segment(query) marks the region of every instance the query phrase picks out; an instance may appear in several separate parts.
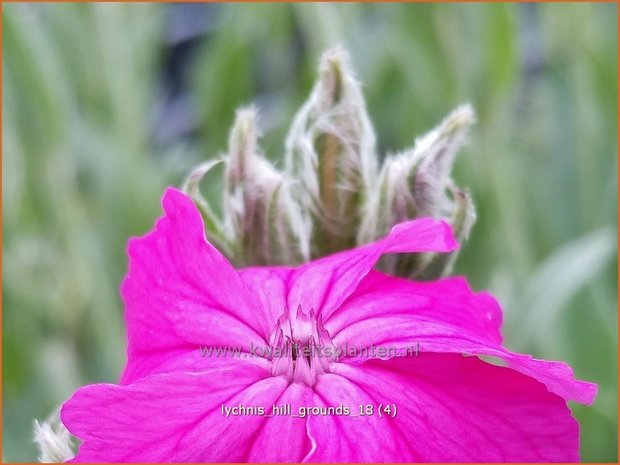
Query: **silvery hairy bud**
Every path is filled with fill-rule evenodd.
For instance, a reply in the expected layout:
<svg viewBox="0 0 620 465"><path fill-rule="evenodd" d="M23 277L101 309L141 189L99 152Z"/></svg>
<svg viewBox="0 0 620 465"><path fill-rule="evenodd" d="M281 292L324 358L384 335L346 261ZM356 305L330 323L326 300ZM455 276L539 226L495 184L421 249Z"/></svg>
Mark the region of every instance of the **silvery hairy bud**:
<svg viewBox="0 0 620 465"><path fill-rule="evenodd" d="M286 165L288 173L297 181L297 194L307 221L311 226L311 258L318 257L354 246L364 203L369 194L370 185L376 173L376 161L374 132L366 111L361 89L350 68L348 55L342 48L336 47L324 53L320 61L319 77L308 99L295 117L286 142Z"/></svg>
<svg viewBox="0 0 620 465"><path fill-rule="evenodd" d="M268 160L258 152L258 134L256 124L256 111L252 108L238 110L229 139L229 151L226 159L224 204L225 226L232 243L234 260L239 266L255 265L294 264L309 259L308 242L301 216L290 196L290 184L282 173L276 170Z"/></svg>
<svg viewBox="0 0 620 465"><path fill-rule="evenodd" d="M224 224L218 217L207 200L203 196L200 190L199 186L204 176L214 168L225 161L222 159L215 159L203 163L193 169L186 179L181 189L188 194L193 200L202 214L209 241L227 256L232 259L234 247L233 243L225 228Z"/></svg>
<svg viewBox="0 0 620 465"><path fill-rule="evenodd" d="M39 423L38 419L34 421L34 440L38 447L39 451L39 462L48 463L62 463L74 457L76 452L75 447L72 441L72 436L59 419L59 412L56 412L46 420Z"/></svg>
<svg viewBox="0 0 620 465"><path fill-rule="evenodd" d="M451 178L452 166L457 152L463 143L469 128L475 120L472 108L468 105L464 105L454 110L439 126L417 140L413 148L397 155L388 156L384 162L377 182L367 205L358 237L358 243L366 243L383 236L395 224L413 218L427 216L446 219L450 222L460 243L466 240L475 220L475 211L470 194L455 187ZM386 272L412 278L433 279L449 273L457 253L449 254L415 254L386 257L379 265Z"/></svg>
<svg viewBox="0 0 620 465"><path fill-rule="evenodd" d="M296 264L370 242L382 237L397 223L425 216L445 219L450 222L460 243L467 238L475 220L475 210L469 193L455 186L451 178L452 164L475 117L470 105L459 106L437 127L416 141L413 148L387 157L378 172L374 132L367 113L360 86L350 68L348 55L339 46L325 52L320 61L319 76L309 97L295 117L286 141L285 174L279 171L259 152L256 112L253 108L239 110L229 138L229 150L223 159L206 162L195 169L187 179L184 188L192 197L202 212L209 238L236 266ZM432 279L449 273L456 256L452 254L404 254L385 257L379 266L389 273L415 279ZM200 193L198 185L205 174L222 162L225 166L224 217L220 220Z"/></svg>

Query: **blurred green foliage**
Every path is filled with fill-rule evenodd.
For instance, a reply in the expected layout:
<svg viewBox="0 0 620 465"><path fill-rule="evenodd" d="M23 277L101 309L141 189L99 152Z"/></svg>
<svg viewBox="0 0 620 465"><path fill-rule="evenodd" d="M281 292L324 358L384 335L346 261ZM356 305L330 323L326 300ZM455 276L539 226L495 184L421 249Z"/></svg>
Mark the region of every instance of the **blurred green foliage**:
<svg viewBox="0 0 620 465"><path fill-rule="evenodd" d="M145 233L160 213L159 198L166 184L178 185L191 165L222 152L236 106L256 102L260 107L266 153L279 164L288 123L310 89L319 52L338 41L349 49L363 86L382 152L401 150L458 104L469 100L478 111L478 123L456 166L456 182L471 189L478 208L478 221L455 270L468 276L476 288L490 288L504 303L507 347L543 358L565 360L573 366L578 377L599 383L599 396L593 408L573 407L582 429L582 460L616 462L617 447L617 278L616 274L617 150L617 6L613 4L233 4L210 7L205 18L211 24L186 73L196 126L192 137L179 137L161 145L154 142L153 115L162 92L162 75L171 5L159 4L7 4L3 6L3 458L8 461L37 460L31 433L33 418L45 418L81 384L116 381L124 361L125 337L118 287L126 268L125 245L128 237ZM217 195L221 181L216 176L205 184L207 195Z"/></svg>

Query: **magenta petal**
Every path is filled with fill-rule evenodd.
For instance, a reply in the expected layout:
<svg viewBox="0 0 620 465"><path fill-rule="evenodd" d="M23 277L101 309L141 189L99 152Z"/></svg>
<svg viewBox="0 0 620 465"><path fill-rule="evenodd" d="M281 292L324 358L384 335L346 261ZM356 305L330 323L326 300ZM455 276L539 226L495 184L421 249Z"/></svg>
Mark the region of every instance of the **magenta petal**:
<svg viewBox="0 0 620 465"><path fill-rule="evenodd" d="M398 349L401 355L408 350L412 352L419 348L420 358L429 352L448 352L499 357L514 369L533 377L544 383L548 389L566 399L591 404L596 394L596 384L576 380L570 367L564 363L536 360L529 356L513 353L502 347L500 332L501 314L498 304L490 294L484 293L473 294L463 279L455 278L425 283L418 283L386 276L376 272L370 273L350 298L325 324L335 344L358 349L357 356L348 358L349 363L361 363L368 359L367 354L360 356L359 349L366 347L383 348L387 351ZM395 356L393 352L384 357Z"/></svg>
<svg viewBox="0 0 620 465"><path fill-rule="evenodd" d="M372 324L393 322L398 323L400 317L407 322L414 320L423 331L434 323L442 326L435 329L442 330L447 334L458 334L464 330L467 335L474 334L477 339L486 341L490 344L501 344L502 338L500 331L502 320L501 310L495 299L487 293L474 293L464 278L458 277L426 282L418 282L392 277L373 270L360 284L354 294L326 321L325 325L333 338L343 331L351 331L358 335L357 325ZM368 342L375 340L377 331L367 331ZM344 340L344 335L340 335L340 340ZM386 326L385 330L390 332L390 328ZM381 332L383 326L376 329Z"/></svg>
<svg viewBox="0 0 620 465"><path fill-rule="evenodd" d="M295 308L299 305L307 309L313 309L327 319L354 290L366 274L371 270L382 254L413 252L450 252L457 248L450 226L446 222L425 218L397 224L385 238L367 245L325 257L302 266L296 270L291 277L288 302L290 308Z"/></svg>
<svg viewBox="0 0 620 465"><path fill-rule="evenodd" d="M252 445L246 458L247 462L257 463L272 462L299 462L310 453L312 445L307 433L306 420L295 415L301 407L312 405L312 389L300 383L291 383L274 403L280 408L276 415L270 416L273 411L271 406L266 410L267 416L252 441ZM290 406L290 414L285 414L287 406Z"/></svg>
<svg viewBox="0 0 620 465"><path fill-rule="evenodd" d="M287 307L286 297L288 286L288 281L293 271L292 269L283 267L251 267L238 270L240 276L247 288L249 293L256 303L260 318L267 323L267 327L271 329L275 326L277 319L284 314Z"/></svg>
<svg viewBox="0 0 620 465"><path fill-rule="evenodd" d="M319 412L308 419L308 433L315 446L305 461L337 463L342 462L361 462L365 463L382 462L405 462L410 460L411 455L408 449L402 445L403 439L386 427L386 421L377 415L359 416L360 405L375 405L377 401L357 385L335 372L323 375L315 386L313 404L320 408L348 408L349 416Z"/></svg>
<svg viewBox="0 0 620 465"><path fill-rule="evenodd" d="M287 387L287 382L281 377L270 377L269 373L259 367L237 363L223 369L212 370L201 374L179 373L149 376L127 386L100 384L88 386L77 391L63 407L61 413L62 421L73 434L84 441L74 462L183 462L246 461L252 452L253 444L265 425L265 417L258 415L249 415L225 417L222 413L222 403L226 406L262 407L267 411ZM291 460L307 452L299 443L300 450L289 449Z"/></svg>
<svg viewBox="0 0 620 465"><path fill-rule="evenodd" d="M317 386L317 402L329 405L345 404L357 414L360 405L373 405L373 415L352 417L318 416L309 418L308 432L317 445L308 460L315 462L414 462L578 462L578 427L563 399L547 390L543 384L510 369L490 365L476 358L450 354L423 354L418 357L401 357L388 360L372 360L359 367L335 364L331 375L323 377ZM380 418L377 408L379 404L397 407L395 418L384 411Z"/></svg>
<svg viewBox="0 0 620 465"><path fill-rule="evenodd" d="M156 355L170 350L182 356L202 345L219 346L264 345L270 329L266 321L261 318L240 277L228 262L205 238L203 221L199 212L188 196L170 187L163 196L164 216L157 221L154 231L142 237L130 241L128 251L130 260L128 273L122 285L128 338L128 365L125 373L148 373L148 365L157 364ZM135 376L127 374L123 377L124 383L134 380ZM133 366L144 362L143 357L152 359L142 367Z"/></svg>
<svg viewBox="0 0 620 465"><path fill-rule="evenodd" d="M161 352L140 353L131 358L123 373L120 384L128 384L150 375L179 372L200 374L215 369L228 368L231 364L240 360L245 363L255 365L264 369L269 370L269 361L265 358L257 356L251 356L237 348L222 348L205 346L196 348L191 347L165 350Z"/></svg>

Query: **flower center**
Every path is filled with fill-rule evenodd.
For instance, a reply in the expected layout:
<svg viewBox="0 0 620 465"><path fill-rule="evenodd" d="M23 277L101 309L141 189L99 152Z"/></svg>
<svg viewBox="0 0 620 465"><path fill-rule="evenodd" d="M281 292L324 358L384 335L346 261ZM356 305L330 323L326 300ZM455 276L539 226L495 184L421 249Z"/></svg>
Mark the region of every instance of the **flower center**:
<svg viewBox="0 0 620 465"><path fill-rule="evenodd" d="M337 359L337 352L328 332L323 326L321 315L317 318L313 309L306 314L300 305L295 312L285 311L283 315L279 318L270 337L272 372L274 376L285 375L290 382L300 382L310 386L314 385L319 375L329 371L329 364Z"/></svg>

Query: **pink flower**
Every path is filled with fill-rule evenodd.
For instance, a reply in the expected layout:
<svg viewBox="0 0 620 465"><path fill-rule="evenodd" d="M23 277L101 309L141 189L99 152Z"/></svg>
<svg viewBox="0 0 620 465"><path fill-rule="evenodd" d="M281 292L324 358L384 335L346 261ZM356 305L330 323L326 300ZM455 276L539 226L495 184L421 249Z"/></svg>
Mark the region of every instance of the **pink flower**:
<svg viewBox="0 0 620 465"><path fill-rule="evenodd" d="M202 218L190 199L178 190L168 189L163 198L164 215L150 234L129 242L129 272L122 286L128 332L128 360L120 385L98 384L80 388L62 408L62 422L83 442L74 462L284 462L578 461L578 426L567 406L568 400L591 404L596 394L596 385L576 380L565 363L538 360L506 350L501 343L501 311L491 294L472 292L462 277L423 283L394 278L372 270L381 254L428 251L447 252L457 247L447 223L424 218L396 225L386 238L366 246L325 257L296 268L270 267L235 270L205 238ZM344 347L374 349L374 353L336 352ZM273 405L290 407L291 414L271 415ZM478 356L490 356L503 362L503 367L483 361ZM381 355L379 349L399 352ZM265 348L264 354L246 353Z"/></svg>

